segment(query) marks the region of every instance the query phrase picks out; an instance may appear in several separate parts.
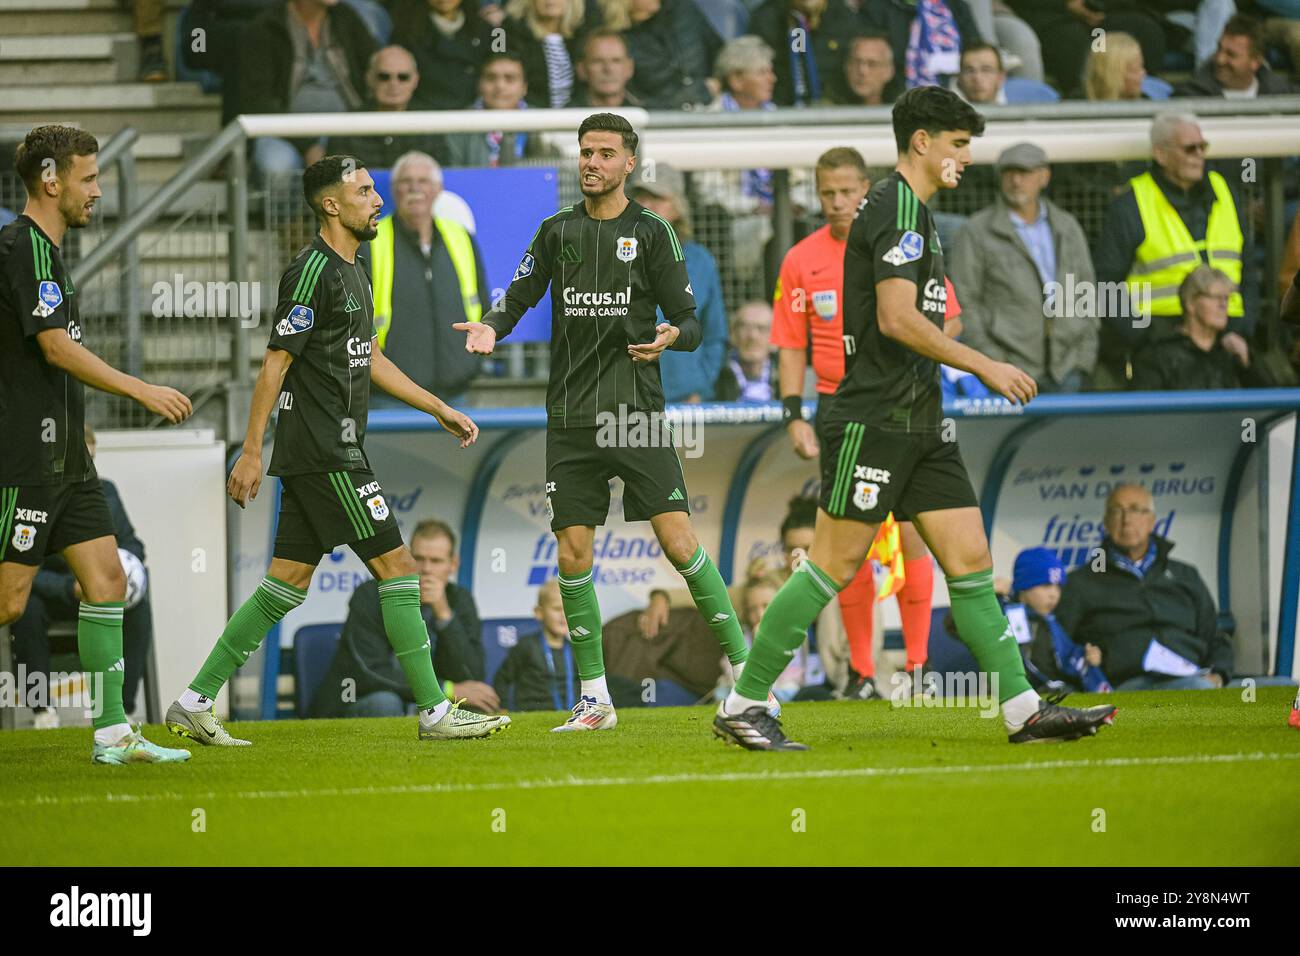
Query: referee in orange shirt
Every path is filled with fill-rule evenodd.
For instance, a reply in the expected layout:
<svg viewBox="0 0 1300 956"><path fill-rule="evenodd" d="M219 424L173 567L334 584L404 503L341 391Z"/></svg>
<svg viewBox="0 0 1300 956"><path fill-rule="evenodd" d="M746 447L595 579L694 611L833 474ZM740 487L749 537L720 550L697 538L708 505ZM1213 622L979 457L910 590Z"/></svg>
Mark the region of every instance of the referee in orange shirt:
<svg viewBox="0 0 1300 956"><path fill-rule="evenodd" d="M817 429L802 418L802 394L809 340L819 396L832 395L844 373L842 297L844 253L850 227L871 185L862 155L851 147L835 147L820 155L816 167L816 189L826 224L793 246L784 258L775 292L771 342L779 348L779 382L789 437L796 453L804 459L817 459L820 447ZM906 578L898 597L909 673L915 673L927 659L933 584L933 563L927 548L910 521L900 521L899 526ZM853 581L838 594L850 650L851 672L846 697L866 700L884 696L875 684L872 648L875 585L871 560L865 561Z"/></svg>

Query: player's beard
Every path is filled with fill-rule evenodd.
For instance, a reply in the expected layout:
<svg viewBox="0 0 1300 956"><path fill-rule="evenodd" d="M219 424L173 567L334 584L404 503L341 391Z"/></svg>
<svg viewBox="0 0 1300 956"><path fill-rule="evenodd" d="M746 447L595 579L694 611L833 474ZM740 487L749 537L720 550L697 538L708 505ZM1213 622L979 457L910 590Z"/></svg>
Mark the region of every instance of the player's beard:
<svg viewBox="0 0 1300 956"><path fill-rule="evenodd" d="M66 202L61 199L59 210L60 214L68 228L82 228L88 225L93 211L88 212L85 208L85 201Z"/></svg>
<svg viewBox="0 0 1300 956"><path fill-rule="evenodd" d="M370 221L368 218L362 225L358 226L348 225L347 228L356 239L361 242L367 242L377 237L377 225L371 225Z"/></svg>
<svg viewBox="0 0 1300 956"><path fill-rule="evenodd" d="M605 181L600 187L592 188L587 187L580 178L580 188L585 198L598 199L610 194L617 190L622 190L626 178L615 181Z"/></svg>

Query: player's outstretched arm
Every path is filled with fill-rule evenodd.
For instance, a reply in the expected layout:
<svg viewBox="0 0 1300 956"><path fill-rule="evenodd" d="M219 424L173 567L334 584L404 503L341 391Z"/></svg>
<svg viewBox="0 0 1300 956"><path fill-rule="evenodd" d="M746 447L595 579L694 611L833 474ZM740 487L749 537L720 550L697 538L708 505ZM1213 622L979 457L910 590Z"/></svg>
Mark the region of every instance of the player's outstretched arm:
<svg viewBox="0 0 1300 956"><path fill-rule="evenodd" d="M930 359L974 374L989 388L1014 403L1025 404L1037 395L1037 386L1032 377L1013 365L994 361L981 353L951 338L922 315L915 306L917 290L916 283L903 278L891 277L876 283L879 327L882 333L907 348Z"/></svg>
<svg viewBox="0 0 1300 956"><path fill-rule="evenodd" d="M267 348L261 370L254 386L245 438L240 458L236 462L228 481L227 489L229 497L242 508L257 495L263 475L262 454L266 425L281 393L284 379L294 358L293 354L283 349Z"/></svg>
<svg viewBox="0 0 1300 956"><path fill-rule="evenodd" d="M85 384L104 392L128 397L174 424L182 422L192 414L192 405L188 397L173 388L150 384L112 367L79 343L73 341L64 328L43 330L37 334L37 341L47 362L61 369Z"/></svg>
<svg viewBox="0 0 1300 956"><path fill-rule="evenodd" d="M444 429L459 439L462 448L474 443L478 435L478 427L468 416L452 408L436 396L416 384L381 351L376 341L372 347L371 377L372 384L410 406L434 417Z"/></svg>
<svg viewBox="0 0 1300 956"><path fill-rule="evenodd" d="M453 329L467 333L466 348L468 352L486 355L492 354L497 338L496 330L490 325L483 322L462 322L453 324Z"/></svg>

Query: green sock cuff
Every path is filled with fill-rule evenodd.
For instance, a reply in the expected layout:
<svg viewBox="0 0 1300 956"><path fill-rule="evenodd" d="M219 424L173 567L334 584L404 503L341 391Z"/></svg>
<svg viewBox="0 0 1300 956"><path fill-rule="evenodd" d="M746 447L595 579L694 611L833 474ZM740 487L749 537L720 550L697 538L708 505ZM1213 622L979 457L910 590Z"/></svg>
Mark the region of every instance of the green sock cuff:
<svg viewBox="0 0 1300 956"><path fill-rule="evenodd" d="M378 587L381 606L402 606L410 604L418 605L420 595L418 574L387 579L379 583Z"/></svg>
<svg viewBox="0 0 1300 956"><path fill-rule="evenodd" d="M828 601L836 597L843 588L839 585L824 571L817 566L805 556L795 573L806 573L822 590L826 592Z"/></svg>
<svg viewBox="0 0 1300 956"><path fill-rule="evenodd" d="M592 568L577 577L567 577L562 574L557 575L557 579L559 586L563 589L580 589L591 583L592 579Z"/></svg>
<svg viewBox="0 0 1300 956"><path fill-rule="evenodd" d="M684 564L678 564L674 562L674 566L683 577L689 578L698 574L711 563L707 553L702 545L698 545L696 550Z"/></svg>
<svg viewBox="0 0 1300 956"><path fill-rule="evenodd" d="M282 618L305 601L306 591L294 587L267 575L260 583L252 595L252 599L267 616L274 621Z"/></svg>
<svg viewBox="0 0 1300 956"><path fill-rule="evenodd" d="M269 575L265 575L258 587L265 587L288 598L296 599L299 603L306 599L308 593L306 589L302 589Z"/></svg>
<svg viewBox="0 0 1300 956"><path fill-rule="evenodd" d="M79 606L78 613L79 619L109 622L119 621L123 618L125 606L123 602L114 602L92 603L82 601Z"/></svg>
<svg viewBox="0 0 1300 956"><path fill-rule="evenodd" d="M992 568L957 576L946 576L946 582L949 589L959 591L964 594L979 590L986 586L992 587L993 581L993 571Z"/></svg>

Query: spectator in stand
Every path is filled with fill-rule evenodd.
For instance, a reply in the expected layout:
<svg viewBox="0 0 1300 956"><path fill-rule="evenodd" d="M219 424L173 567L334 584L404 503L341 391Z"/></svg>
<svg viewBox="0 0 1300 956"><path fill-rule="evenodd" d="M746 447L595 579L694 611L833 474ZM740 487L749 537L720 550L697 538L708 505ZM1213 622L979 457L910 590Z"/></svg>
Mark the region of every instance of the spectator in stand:
<svg viewBox="0 0 1300 956"><path fill-rule="evenodd" d="M128 578L128 588L122 622L124 681L122 691L124 712L129 715L135 710L137 692L153 641L152 617L147 573L144 569L145 549L134 529L115 484L101 475L100 479L114 530L119 557ZM25 612L10 625L15 662L24 664L30 674L48 675L52 667L48 632L52 623L63 622L76 626L83 592L62 553L50 553L37 571ZM35 708L35 728L52 729L61 725L57 709ZM94 430L88 424L84 429L87 449L93 459L97 448ZM135 566L144 588L137 592L133 590L131 566Z"/></svg>
<svg viewBox="0 0 1300 956"><path fill-rule="evenodd" d="M1089 5L1088 0L1007 0L1011 7L1034 29L1045 49L1052 51L1045 68L1055 87L1068 96L1075 96L1080 88L1084 64L1094 44L1094 31L1099 29L1108 37L1122 31L1134 37L1142 48L1145 63L1157 68L1162 64L1165 50L1165 37L1162 22L1139 6L1137 0L1107 0Z"/></svg>
<svg viewBox="0 0 1300 956"><path fill-rule="evenodd" d="M485 681L485 659L479 614L471 593L451 580L458 568L454 530L437 519L422 520L411 533L410 548L420 579L420 607L436 672L443 678L447 697L452 700L465 699L469 707L487 713L496 713L501 705L497 693ZM401 716L415 711L411 687L385 635L377 581L372 579L359 586L352 596L337 652L310 708L311 716L324 718Z"/></svg>
<svg viewBox="0 0 1300 956"><path fill-rule="evenodd" d="M1191 33L1191 39L1181 44L1182 49L1191 55L1193 63L1198 64L1207 60L1214 54L1217 41L1225 24L1237 11L1235 0L1141 0L1141 5L1166 26L1172 24L1175 28Z"/></svg>
<svg viewBox="0 0 1300 956"><path fill-rule="evenodd" d="M481 65L491 51L492 27L478 15L477 5L466 0L394 0L392 41L409 49L416 58L420 81L414 96L415 109L467 109L476 98Z"/></svg>
<svg viewBox="0 0 1300 956"><path fill-rule="evenodd" d="M1059 101L1059 95L1046 84L1025 79L1009 78L1003 64L1002 55L995 46L982 42L966 46L961 53L959 75L949 82L949 88L968 102L977 105L1000 105Z"/></svg>
<svg viewBox="0 0 1300 956"><path fill-rule="evenodd" d="M1202 64L1190 80L1176 88L1175 96L1224 97L1230 99L1247 99L1269 95L1288 95L1298 91L1286 77L1276 74L1266 62L1264 34L1259 20L1238 14L1226 23L1214 54Z"/></svg>
<svg viewBox="0 0 1300 956"><path fill-rule="evenodd" d="M769 343L772 320L772 306L767 302L755 301L743 304L736 312L731 327L732 340L735 344L729 353L716 385L715 393L718 401L731 402L770 402L778 399L778 369Z"/></svg>
<svg viewBox="0 0 1300 956"><path fill-rule="evenodd" d="M414 56L403 47L392 45L379 50L372 57L365 77L369 95L364 110L382 112L399 112L408 110L419 79ZM327 141L327 152L355 156L371 169L391 169L399 157L408 152L417 151L437 157L443 154L445 144L441 136L425 133L330 136Z"/></svg>
<svg viewBox="0 0 1300 956"><path fill-rule="evenodd" d="M1139 351L1134 361L1133 388L1141 390L1215 389L1243 387L1268 387L1274 383L1260 363L1253 362L1248 343L1240 334L1227 331L1227 308L1232 289L1231 280L1220 270L1200 264L1182 282L1179 292L1183 318L1177 335L1152 342Z"/></svg>
<svg viewBox="0 0 1300 956"><path fill-rule="evenodd" d="M1254 7L1263 21L1265 40L1270 47L1276 47L1285 52L1290 62L1293 81L1300 82L1300 0L1255 0Z"/></svg>
<svg viewBox="0 0 1300 956"><path fill-rule="evenodd" d="M1032 143L1019 143L1007 148L997 160L1001 194L995 203L972 216L957 235L952 254L952 278L962 297L963 342L994 359L1018 365L1037 381L1040 392L1078 392L1086 386L1097 360L1099 322L1095 315L1075 316L1072 299L1066 298L1054 309L1056 296L1067 297L1073 287L1084 289L1094 282L1094 267L1083 230L1075 217L1042 195L1052 177L1046 154Z"/></svg>
<svg viewBox="0 0 1300 956"><path fill-rule="evenodd" d="M1173 543L1154 533L1156 511L1150 490L1135 484L1116 485L1106 500L1103 541L1104 561L1091 561L1069 572L1055 616L1063 628L1075 641L1100 647L1106 671L1116 690L1204 689L1223 687L1232 676L1234 656L1229 634L1220 629L1213 599L1195 566L1170 558Z"/></svg>
<svg viewBox="0 0 1300 956"><path fill-rule="evenodd" d="M335 0L287 0L267 10L248 27L240 47L243 68L239 71L241 111L249 113L338 113L360 109L364 102L366 70L377 45L354 9ZM253 167L262 175L296 172L324 157L324 137L292 140L261 136L254 141L252 152Z"/></svg>
<svg viewBox="0 0 1300 956"><path fill-rule="evenodd" d="M692 240L692 226L681 173L664 163L638 165L630 189L631 198L671 224L680 241L702 331L702 339L698 348L690 352L664 351L659 360L664 400L670 403L680 402L693 403L713 400L715 384L720 373L727 348L727 315L720 278L715 260L707 248ZM660 311L658 321L665 321Z"/></svg>
<svg viewBox="0 0 1300 956"><path fill-rule="evenodd" d="M1012 76L1040 83L1044 82L1044 76L1040 42L1033 30L1025 21L1019 18L1003 0L969 0L968 4L979 33L985 40L996 43L1001 52L1007 72Z"/></svg>
<svg viewBox="0 0 1300 956"><path fill-rule="evenodd" d="M580 84L571 105L606 110L622 107L642 107L642 102L629 92L628 85L634 74L634 65L623 36L615 31L600 29L587 33L582 46L582 55L576 66L576 74Z"/></svg>
<svg viewBox="0 0 1300 956"><path fill-rule="evenodd" d="M1100 360L1118 387L1126 387L1132 378L1132 358L1147 342L1174 334L1183 312L1178 292L1184 277L1203 262L1224 272L1234 285L1228 303L1228 328L1248 338L1250 330L1242 294L1245 253L1246 224L1229 180L1206 166L1206 148L1197 118L1193 114L1164 113L1157 115L1150 127L1153 159L1150 169L1130 180L1129 189L1111 202L1094 256L1098 281L1127 283L1129 292L1118 316L1102 316Z"/></svg>
<svg viewBox="0 0 1300 956"><path fill-rule="evenodd" d="M599 0L605 27L622 33L635 65L635 72L630 85L631 92L649 109L678 109L704 106L714 97L708 83L712 64L723 42L704 15L691 0Z"/></svg>
<svg viewBox="0 0 1300 956"><path fill-rule="evenodd" d="M888 98L891 102L905 89L928 85L942 85L960 70L960 51L964 46L984 41L965 0L876 0L864 9L863 15L867 23L890 38L897 74L888 92Z"/></svg>
<svg viewBox="0 0 1300 956"><path fill-rule="evenodd" d="M1089 54L1084 71L1083 86L1085 98L1092 101L1136 100L1144 98L1143 83L1147 76L1141 47L1131 35L1123 32L1107 34L1105 45Z"/></svg>
<svg viewBox="0 0 1300 956"><path fill-rule="evenodd" d="M163 0L133 0L132 7L134 32L140 43L139 66L138 78L142 82L162 82L168 79L166 62L163 55L162 32L165 5Z"/></svg>
<svg viewBox="0 0 1300 956"><path fill-rule="evenodd" d="M861 18L842 0L766 0L752 13L747 33L760 37L775 53L776 84L773 99L780 106L809 106L825 100L829 94L827 88L838 74L843 52L850 44L851 39L862 27Z"/></svg>
<svg viewBox="0 0 1300 956"><path fill-rule="evenodd" d="M580 692L580 682L568 637L568 628L557 578L550 578L538 589L534 615L541 625L540 630L523 635L509 652L493 678L493 686L504 708L512 711L571 710Z"/></svg>
<svg viewBox="0 0 1300 956"><path fill-rule="evenodd" d="M497 167L517 164L521 159L546 154L540 136L525 132L496 131L487 133L466 133L450 134L446 137L448 165L458 167ZM527 109L527 86L522 59L516 53L492 53L483 61L479 84L479 99L472 104L472 109L501 110Z"/></svg>
<svg viewBox="0 0 1300 956"><path fill-rule="evenodd" d="M463 335L452 328L454 323L479 321L490 294L481 251L474 237L458 221L434 215L434 205L442 189L442 170L430 155L413 151L400 157L392 170L391 182L395 213L380 220L377 235L368 245L376 335L379 348L413 381L450 404L457 404L480 369L480 358L464 349ZM373 389L370 403L376 407L400 405Z"/></svg>
<svg viewBox="0 0 1300 956"><path fill-rule="evenodd" d="M1053 613L1059 605L1062 585L1066 579L1065 569L1056 553L1047 548L1039 547L1022 550L1015 559L1011 599L1022 607L1030 641L1020 647L1025 659L1027 675L1037 687L1040 683L1097 693L1108 693L1113 689L1101 667L1103 655L1100 648L1092 643L1080 648L1058 622ZM1013 606L1006 608L1009 621L1016 623Z"/></svg>
<svg viewBox="0 0 1300 956"><path fill-rule="evenodd" d="M524 63L530 106L542 108L559 108L569 105L575 82L574 63L580 48L584 14L584 0L509 0L505 7L507 17L504 23L506 49L519 55Z"/></svg>
<svg viewBox="0 0 1300 956"><path fill-rule="evenodd" d="M766 575L748 577L742 589L740 600L737 605L737 611L741 619L742 631L747 645L751 646L760 621L772 599L783 583L783 577L770 572ZM782 672L772 688L772 693L778 701L786 702L794 699L802 687L804 674L803 660L793 660ZM722 661L722 674L715 692L715 699L722 700L734 688L735 676L729 661L724 655Z"/></svg>
<svg viewBox="0 0 1300 956"><path fill-rule="evenodd" d="M870 33L854 37L844 50L842 69L837 82L831 89L833 101L840 105L881 106L890 102L886 95L895 77L895 67L892 48L884 34Z"/></svg>

